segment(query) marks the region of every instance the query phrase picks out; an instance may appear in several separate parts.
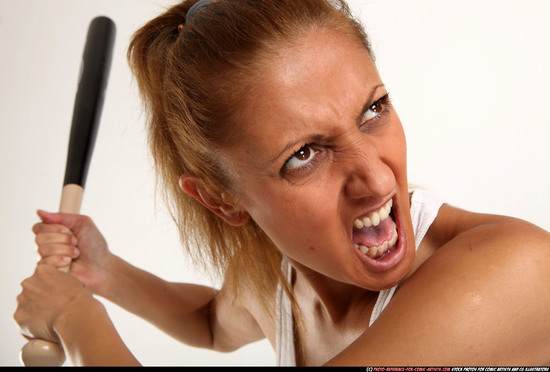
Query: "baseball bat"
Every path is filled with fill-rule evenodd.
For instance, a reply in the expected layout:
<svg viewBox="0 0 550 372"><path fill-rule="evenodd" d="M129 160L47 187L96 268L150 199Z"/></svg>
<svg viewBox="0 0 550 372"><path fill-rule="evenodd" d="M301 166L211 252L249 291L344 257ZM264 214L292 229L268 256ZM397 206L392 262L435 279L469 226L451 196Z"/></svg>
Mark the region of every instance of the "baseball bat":
<svg viewBox="0 0 550 372"><path fill-rule="evenodd" d="M80 76L75 101L68 148L67 158L59 212L79 214L88 171L100 119L111 62L116 29L114 22L107 17L101 16L93 19L89 26L81 64ZM26 366L61 366L65 360L65 355L61 345L43 340L33 339L23 346L20 356L21 362ZM68 272L70 265L59 269Z"/></svg>

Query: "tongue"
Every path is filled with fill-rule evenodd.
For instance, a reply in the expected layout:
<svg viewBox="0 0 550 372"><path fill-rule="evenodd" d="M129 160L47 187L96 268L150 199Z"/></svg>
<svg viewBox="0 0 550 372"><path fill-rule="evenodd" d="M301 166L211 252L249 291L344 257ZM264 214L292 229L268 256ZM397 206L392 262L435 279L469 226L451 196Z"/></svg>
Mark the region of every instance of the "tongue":
<svg viewBox="0 0 550 372"><path fill-rule="evenodd" d="M391 239L393 234L394 227L394 223L391 217L381 222L378 226L364 227L361 229L353 229L353 243L363 245L369 247L376 247L381 245L386 241Z"/></svg>

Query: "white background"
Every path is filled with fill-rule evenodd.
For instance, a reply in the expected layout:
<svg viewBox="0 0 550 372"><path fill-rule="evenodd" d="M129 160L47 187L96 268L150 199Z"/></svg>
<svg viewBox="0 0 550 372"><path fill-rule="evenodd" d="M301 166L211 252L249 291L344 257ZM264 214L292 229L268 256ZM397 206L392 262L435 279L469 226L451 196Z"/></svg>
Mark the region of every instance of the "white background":
<svg viewBox="0 0 550 372"><path fill-rule="evenodd" d="M528 220L550 231L550 200L546 194L550 183L550 122L548 118L550 97L550 2L543 0L354 0L350 4L370 32L380 71L400 115L408 137L410 182L431 189L441 198L457 206L476 211L510 215ZM0 0L0 250L0 365L18 365L18 351L24 343L12 319L20 282L32 273L37 258L30 228L37 220L35 209L57 210L81 55L89 22L96 15L107 15L116 22L117 34L113 64L100 128L88 179L82 212L92 216L108 240L112 251L134 264L169 280L209 283L209 279L193 270L179 249L176 231L160 200L155 202L154 179L145 139L143 117L125 57L130 35L144 22L158 14L174 1L146 0ZM150 365L200 365L237 364L273 365L274 354L266 340L229 354L221 354L190 348L171 339L143 321L111 304L106 304L122 337L141 362Z"/></svg>

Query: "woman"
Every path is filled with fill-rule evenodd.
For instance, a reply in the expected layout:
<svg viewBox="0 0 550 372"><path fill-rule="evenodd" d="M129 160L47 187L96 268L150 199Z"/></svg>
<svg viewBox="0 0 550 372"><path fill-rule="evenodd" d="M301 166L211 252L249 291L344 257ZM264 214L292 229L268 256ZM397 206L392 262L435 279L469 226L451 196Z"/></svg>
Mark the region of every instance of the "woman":
<svg viewBox="0 0 550 372"><path fill-rule="evenodd" d="M128 54L149 114L151 148L183 241L195 260L225 277L221 290L194 285L166 282L132 266L109 252L102 236L87 217L39 212L43 222L33 227L42 259L34 275L25 281L15 317L25 335L60 342L75 364L125 365L138 363L119 338L105 311L91 294L101 295L149 321L189 345L227 351L266 337L276 349L281 364L315 365L540 364L550 363L550 321L544 317L550 307L549 254L550 234L523 221L498 216L475 214L442 204L420 189L409 192L406 165L406 146L402 126L376 68L365 33L341 1L305 0L223 0L198 2L184 1L137 31ZM64 265L72 257L71 276L53 269Z"/></svg>

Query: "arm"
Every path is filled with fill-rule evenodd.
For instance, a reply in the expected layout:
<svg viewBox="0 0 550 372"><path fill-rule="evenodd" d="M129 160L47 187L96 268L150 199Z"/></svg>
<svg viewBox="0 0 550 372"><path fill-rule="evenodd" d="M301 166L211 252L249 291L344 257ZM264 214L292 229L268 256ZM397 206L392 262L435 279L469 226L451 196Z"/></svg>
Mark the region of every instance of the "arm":
<svg viewBox="0 0 550 372"><path fill-rule="evenodd" d="M231 350L261 338L263 334L246 308L232 298L230 294L200 285L167 282L158 277L136 267L109 252L105 241L91 220L85 216L54 214L39 212L44 222L32 228L37 235L36 239L42 259L41 263L53 266L63 266L63 256L70 256L74 258L70 272L95 293L113 302L131 312L147 320L173 337L189 345L220 350ZM234 338L233 331L244 336Z"/></svg>
<svg viewBox="0 0 550 372"><path fill-rule="evenodd" d="M71 312L66 312L64 316L60 317L55 326L55 331L59 336L65 351L73 365L90 366L138 366L139 362L135 358L120 337L102 304L96 300L87 297L75 302L68 310L75 309Z"/></svg>
<svg viewBox="0 0 550 372"><path fill-rule="evenodd" d="M219 351L231 351L251 342L258 340L264 337L257 323L246 307L224 288L219 291L209 287L194 284L167 282L158 277L139 269L116 257L109 275L108 284L103 296L129 311L147 320L174 338L191 346L211 349Z"/></svg>
<svg viewBox="0 0 550 372"><path fill-rule="evenodd" d="M437 241L445 237L449 239L402 284L389 305L372 327L328 364L336 365L538 365L550 362L550 320L546 315L550 309L550 234L530 224L514 219L463 212L446 206L441 212L431 238Z"/></svg>
<svg viewBox="0 0 550 372"><path fill-rule="evenodd" d="M39 265L32 276L22 283L23 291L18 297L18 306L14 317L24 335L30 338L37 338L56 343L61 342L68 358L74 365L138 365L137 361L121 340L109 318L104 308L80 282L70 275L55 269L47 265Z"/></svg>

